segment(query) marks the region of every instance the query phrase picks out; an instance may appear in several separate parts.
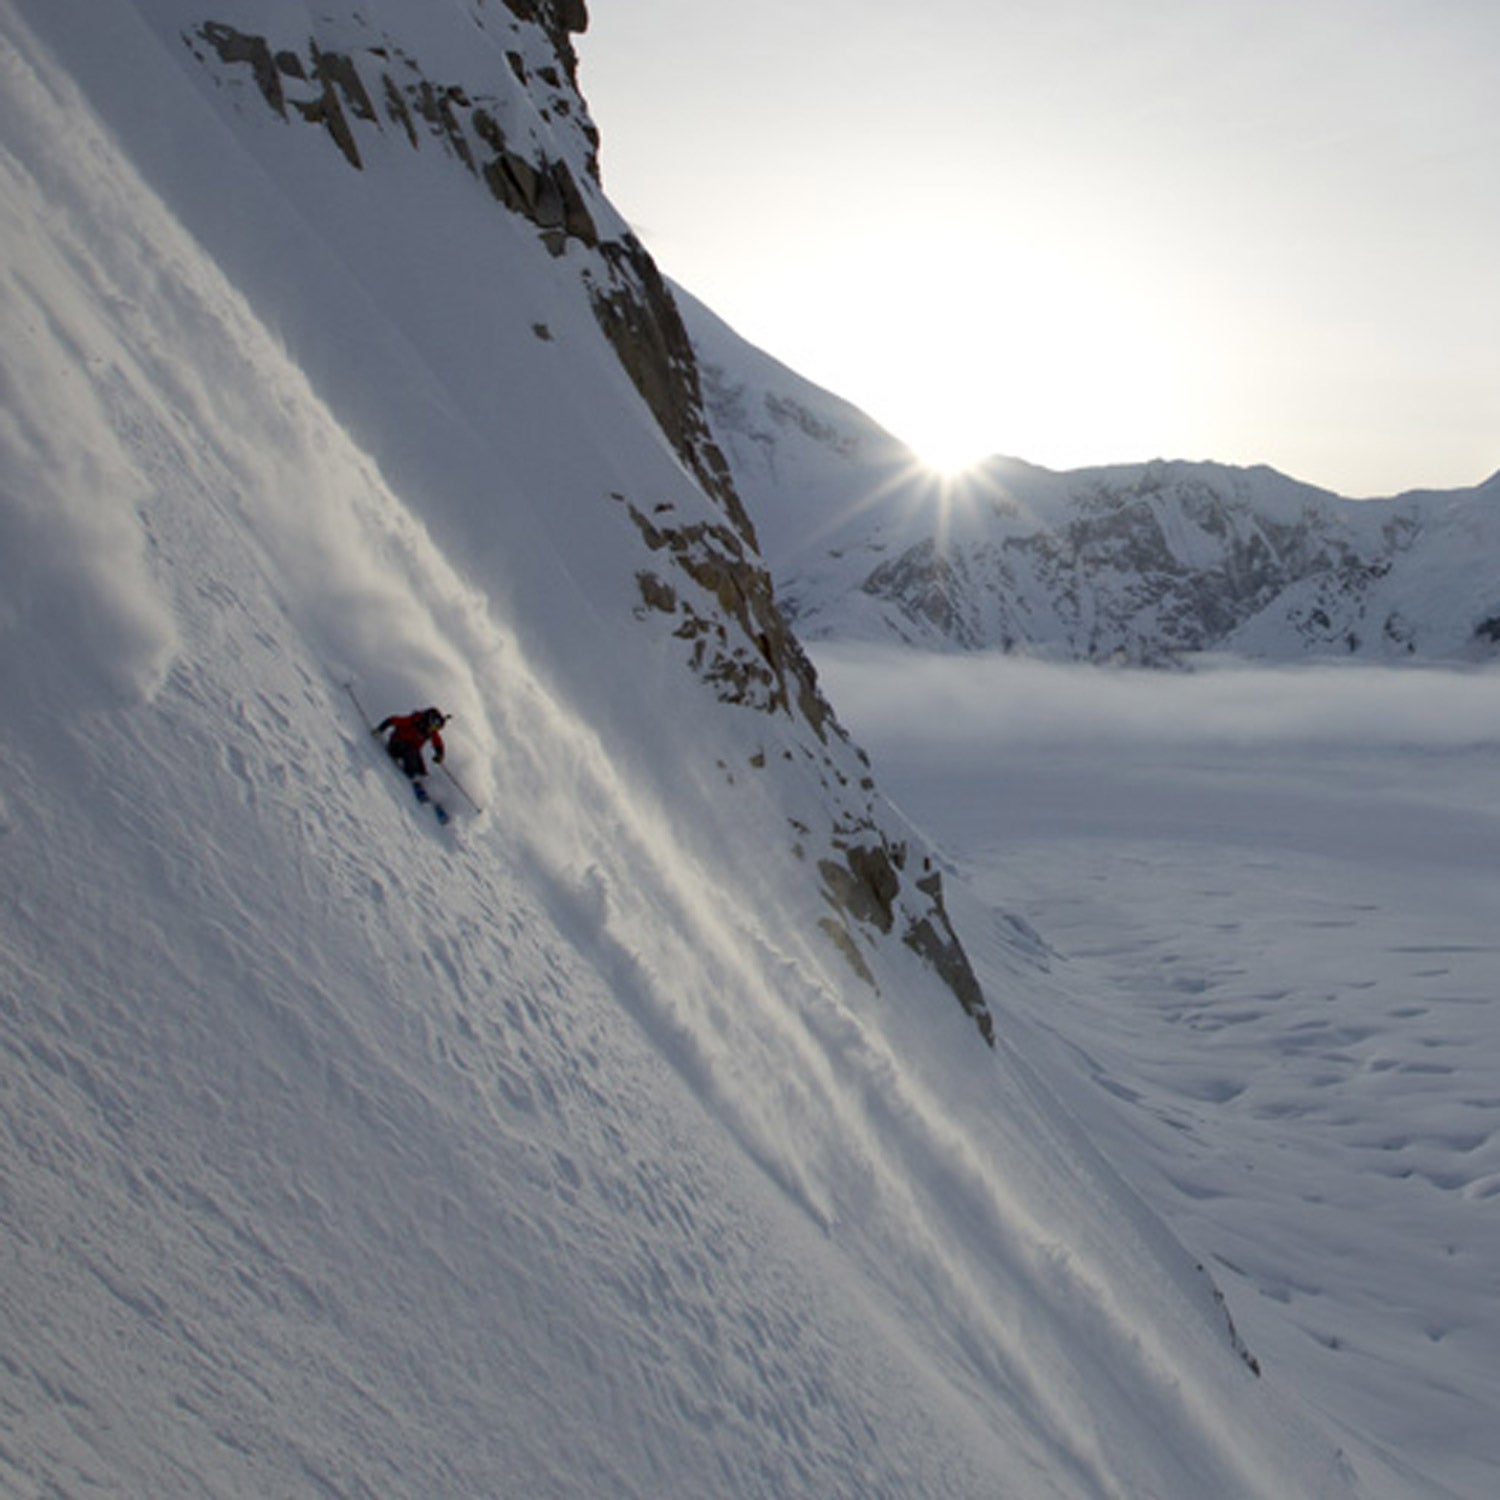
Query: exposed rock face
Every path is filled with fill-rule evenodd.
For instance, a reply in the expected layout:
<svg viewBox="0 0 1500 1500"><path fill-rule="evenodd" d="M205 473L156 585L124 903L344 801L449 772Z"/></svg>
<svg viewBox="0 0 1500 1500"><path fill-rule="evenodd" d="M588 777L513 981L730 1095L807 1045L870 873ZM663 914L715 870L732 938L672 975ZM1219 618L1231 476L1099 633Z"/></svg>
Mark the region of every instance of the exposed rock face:
<svg viewBox="0 0 1500 1500"><path fill-rule="evenodd" d="M843 849L843 861L828 859L818 864L829 902L846 917L889 934L897 925L898 910L901 917L901 940L941 975L990 1045L994 1045L993 1022L968 957L950 923L944 905L941 874L924 858L924 873L910 884L929 903L926 910L899 910L908 852L904 844L892 845L879 836L875 842L855 843ZM830 918L824 924L858 969L860 962L856 946L848 939L846 930ZM879 835L872 825L863 832Z"/></svg>
<svg viewBox="0 0 1500 1500"><path fill-rule="evenodd" d="M265 104L284 120L318 126L355 170L366 166L361 139L394 133L414 150L435 146L483 184L500 205L533 223L550 252L561 256L571 241L599 252L584 274L599 325L682 460L753 547L753 532L722 457L708 433L693 350L679 313L653 261L635 237L616 224L599 187L598 138L576 86L576 59L568 34L586 28L588 16L581 0L506 0L510 11L544 31L550 45L541 52L556 63L537 62L537 47L507 52L510 75L495 80L495 91L482 94L426 76L419 62L382 34L359 52L327 50L312 36L288 45L210 19L184 39L203 61L216 57L228 82L248 73ZM563 141L560 149L535 128L538 120Z"/></svg>
<svg viewBox="0 0 1500 1500"><path fill-rule="evenodd" d="M726 704L771 715L786 725L785 759L803 757L820 784L826 830L794 822L795 848L814 863L828 911L820 924L859 973L874 980L863 953L868 945L893 934L934 966L990 1043L993 1029L985 1001L944 907L941 882L931 868L909 874L907 844L886 833L873 783L819 688L815 671L782 611L730 469L708 426L696 354L675 299L646 250L619 220L601 192L597 136L577 87L577 60L570 38L588 25L584 0L504 0L512 21L490 20L516 38L499 77L483 92L434 78L390 36L371 32L362 47L324 45L317 36L271 38L208 19L183 39L222 83L294 126L311 126L355 171L368 172L390 146L438 154L474 179L502 209L534 226L543 245L555 258L577 252L581 285L605 338L684 467L711 503L717 519L681 518L667 502L647 510L619 494L646 554L636 572L642 621L668 617L690 668ZM764 751L751 766L764 769Z"/></svg>
<svg viewBox="0 0 1500 1500"><path fill-rule="evenodd" d="M826 744L832 713L818 686L815 670L776 604L769 574L735 527L700 523L672 526L660 515L652 521L631 505L628 512L651 551L661 552L697 585L710 606L703 609L649 569L637 574L644 605L678 619L675 635L692 644L692 666L702 677L718 686L723 701L800 716Z"/></svg>
<svg viewBox="0 0 1500 1500"><path fill-rule="evenodd" d="M758 550L754 531L722 454L710 432L705 414L695 353L678 309L651 257L632 235L601 247L611 274L591 287L595 314L628 374L680 457L705 490L721 506L749 550Z"/></svg>
<svg viewBox="0 0 1500 1500"><path fill-rule="evenodd" d="M534 222L551 252L560 255L569 237L594 246L600 239L586 194L568 160L513 148L502 122L514 108L509 93L475 97L462 87L437 83L422 75L418 62L385 37L358 54L323 49L314 37L290 46L275 46L264 36L248 34L211 20L184 39L202 57L204 43L227 68L248 68L265 103L281 117L322 127L352 168L364 168L359 136L365 131L396 130L415 151L432 142L481 180L502 205ZM573 92L571 47L566 78L556 68L533 71L519 51L508 55L516 87L542 90L538 110L543 117L578 118L586 173L597 182L597 135Z"/></svg>
<svg viewBox="0 0 1500 1500"><path fill-rule="evenodd" d="M585 0L505 0L506 5L520 20L538 23L547 34L570 83L576 87L576 55L572 46L570 34L580 34L587 30L589 19Z"/></svg>

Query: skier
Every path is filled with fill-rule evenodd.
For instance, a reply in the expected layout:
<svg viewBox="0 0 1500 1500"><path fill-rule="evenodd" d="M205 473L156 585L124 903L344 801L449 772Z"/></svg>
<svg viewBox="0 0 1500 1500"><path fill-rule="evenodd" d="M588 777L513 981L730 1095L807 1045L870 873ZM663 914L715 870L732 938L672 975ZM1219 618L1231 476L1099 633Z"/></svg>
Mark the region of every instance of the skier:
<svg viewBox="0 0 1500 1500"><path fill-rule="evenodd" d="M431 742L434 762L441 765L445 757L445 749L440 730L448 718L435 707L429 707L406 715L388 717L370 732L378 736L389 730L390 734L385 747L390 756L413 782L420 796L422 789L420 781L428 772L423 758L423 748Z"/></svg>

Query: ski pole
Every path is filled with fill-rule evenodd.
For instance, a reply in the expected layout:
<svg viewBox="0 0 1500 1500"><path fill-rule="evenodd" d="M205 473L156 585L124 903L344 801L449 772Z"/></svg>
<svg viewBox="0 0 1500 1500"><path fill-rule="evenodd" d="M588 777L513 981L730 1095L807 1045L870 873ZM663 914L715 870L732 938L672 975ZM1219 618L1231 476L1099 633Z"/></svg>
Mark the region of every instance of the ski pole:
<svg viewBox="0 0 1500 1500"><path fill-rule="evenodd" d="M352 682L346 682L342 685L350 697L362 721L369 727L373 728L373 724L360 701L355 693Z"/></svg>
<svg viewBox="0 0 1500 1500"><path fill-rule="evenodd" d="M435 768L441 772L473 809L477 813L482 813L483 809L446 766L441 763Z"/></svg>

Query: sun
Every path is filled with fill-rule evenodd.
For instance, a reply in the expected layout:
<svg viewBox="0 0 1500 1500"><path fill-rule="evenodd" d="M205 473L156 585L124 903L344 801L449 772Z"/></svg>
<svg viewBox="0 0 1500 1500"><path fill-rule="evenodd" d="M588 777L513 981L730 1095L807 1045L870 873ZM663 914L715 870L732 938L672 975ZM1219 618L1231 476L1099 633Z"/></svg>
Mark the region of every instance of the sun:
<svg viewBox="0 0 1500 1500"><path fill-rule="evenodd" d="M995 413L968 413L962 410L962 401L935 399L929 391L924 402L907 402L906 419L894 426L895 435L909 448L921 469L936 478L961 478L996 454L993 432Z"/></svg>
<svg viewBox="0 0 1500 1500"><path fill-rule="evenodd" d="M1068 253L1021 238L1014 227L999 223L972 244L957 247L899 225L856 246L836 241L814 252L816 273L777 285L756 341L820 385L846 399L897 438L936 481L962 479L987 462L1001 456L1057 469L1124 460L1168 444L1168 435L1195 406L1187 372L1203 367L1202 330L1173 324L1169 291L1085 243Z"/></svg>
<svg viewBox="0 0 1500 1500"><path fill-rule="evenodd" d="M952 480L964 477L992 455L988 448L972 435L956 431L949 433L938 430L929 435L903 436L903 440L911 450L924 471L941 480Z"/></svg>

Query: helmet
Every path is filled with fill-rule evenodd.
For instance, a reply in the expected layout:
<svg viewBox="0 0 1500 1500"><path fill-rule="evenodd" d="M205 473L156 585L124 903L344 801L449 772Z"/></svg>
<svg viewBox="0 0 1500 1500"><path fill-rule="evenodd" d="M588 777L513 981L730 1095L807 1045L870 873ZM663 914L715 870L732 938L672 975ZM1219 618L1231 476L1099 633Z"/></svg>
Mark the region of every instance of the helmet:
<svg viewBox="0 0 1500 1500"><path fill-rule="evenodd" d="M439 728L447 721L442 712L435 707L428 707L423 711L422 718L425 724L434 728Z"/></svg>

